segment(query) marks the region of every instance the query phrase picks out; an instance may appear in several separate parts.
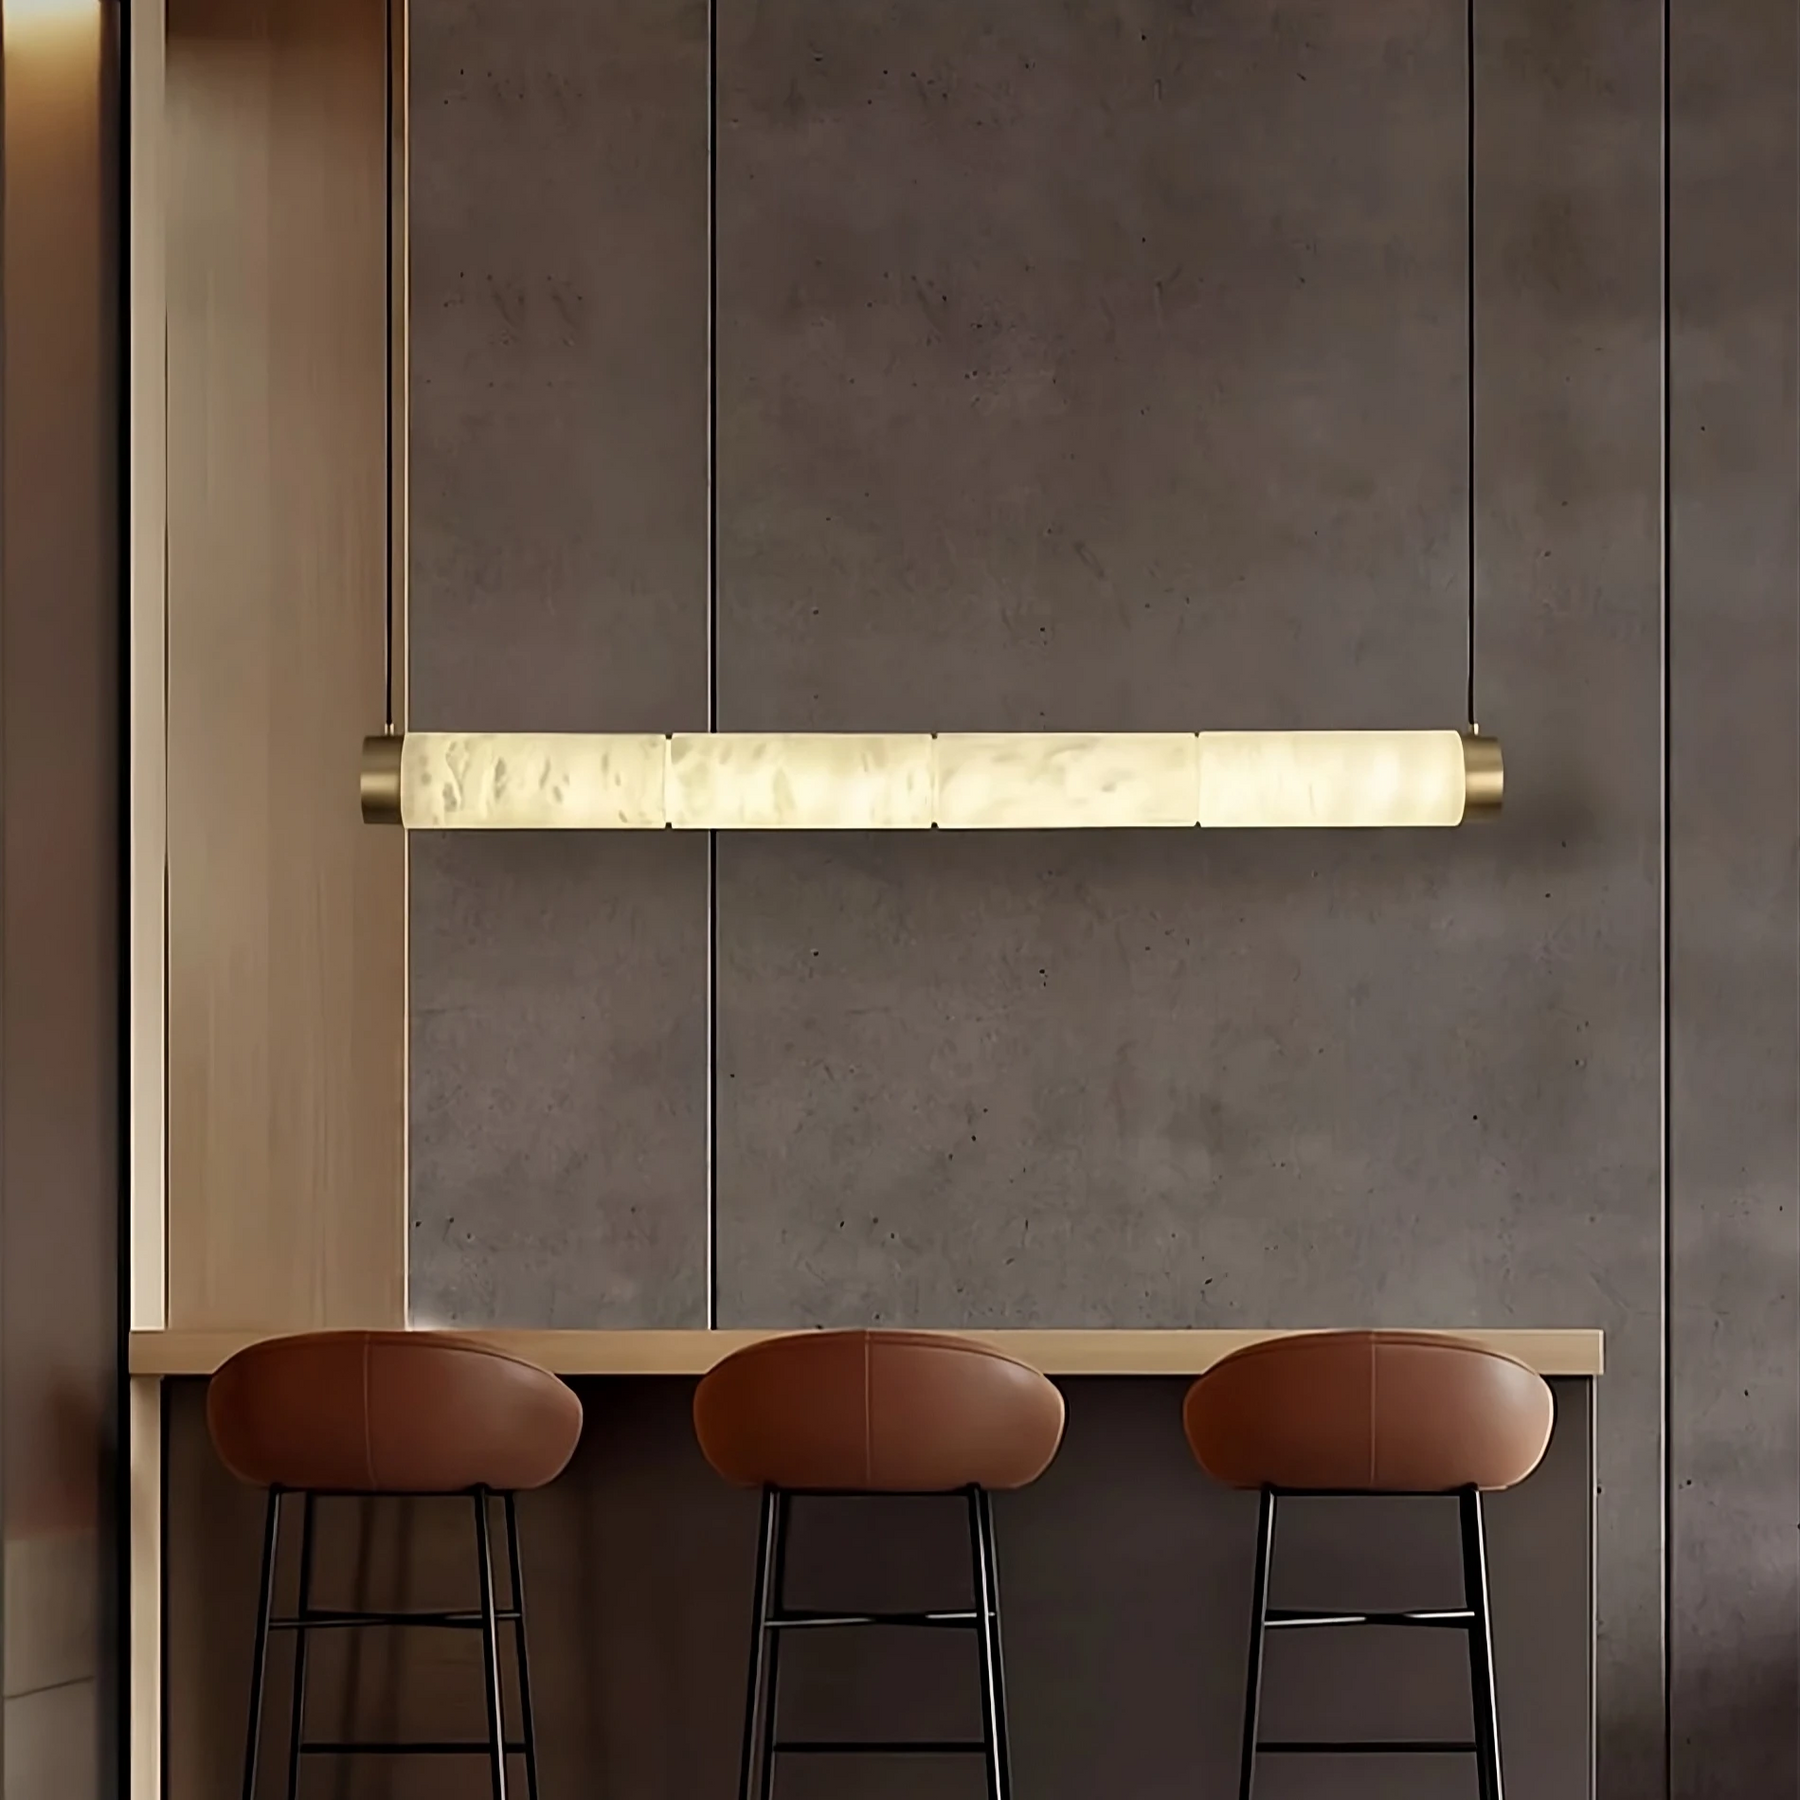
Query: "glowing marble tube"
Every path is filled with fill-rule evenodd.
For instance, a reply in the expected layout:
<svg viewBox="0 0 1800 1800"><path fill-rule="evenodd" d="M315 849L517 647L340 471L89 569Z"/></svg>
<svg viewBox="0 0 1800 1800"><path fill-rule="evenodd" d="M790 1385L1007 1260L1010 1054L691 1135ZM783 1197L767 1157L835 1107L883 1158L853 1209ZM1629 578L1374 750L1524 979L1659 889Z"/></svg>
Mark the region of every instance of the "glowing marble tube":
<svg viewBox="0 0 1800 1800"><path fill-rule="evenodd" d="M1452 826L1501 806L1504 769L1498 740L1447 731L1052 734L679 734L411 733L366 739L361 779L364 818L414 829L863 830L913 829L1376 828Z"/></svg>

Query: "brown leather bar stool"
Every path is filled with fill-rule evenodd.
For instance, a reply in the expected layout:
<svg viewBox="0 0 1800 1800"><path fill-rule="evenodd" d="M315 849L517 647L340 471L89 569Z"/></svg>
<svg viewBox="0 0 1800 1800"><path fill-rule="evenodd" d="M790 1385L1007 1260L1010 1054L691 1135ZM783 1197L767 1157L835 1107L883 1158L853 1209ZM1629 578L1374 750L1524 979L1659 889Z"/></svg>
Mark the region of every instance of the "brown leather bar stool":
<svg viewBox="0 0 1800 1800"><path fill-rule="evenodd" d="M1045 1471L1059 1447L1064 1421L1062 1395L1041 1373L978 1342L936 1334L870 1330L802 1333L763 1341L724 1359L699 1385L693 1406L697 1436L709 1463L728 1481L763 1492L739 1800L769 1800L778 1754L860 1754L979 1753L984 1757L989 1800L1009 1800L1010 1780L998 1579L991 1492L1023 1488ZM979 1741L802 1741L778 1737L778 1679L782 1637L791 1630L871 1626L966 1629L976 1633L983 1729ZM796 1495L840 1498L911 1494L964 1496L970 1521L973 1608L905 1613L836 1613L789 1610L783 1596L791 1501Z"/></svg>
<svg viewBox="0 0 1800 1800"><path fill-rule="evenodd" d="M1250 1800L1257 1754L1469 1753L1475 1757L1480 1800L1503 1800L1481 1493L1516 1486L1536 1468L1548 1446L1554 1405L1548 1385L1528 1366L1477 1345L1425 1334L1362 1331L1300 1334L1255 1345L1221 1361L1190 1388L1183 1413L1188 1441L1200 1466L1220 1483L1261 1492L1239 1797ZM1474 1741L1382 1742L1258 1741L1263 1642L1267 1630L1357 1626L1458 1629L1469 1644ZM1414 1612L1318 1612L1271 1609L1267 1602L1278 1502L1289 1496L1458 1495L1465 1594L1460 1608Z"/></svg>
<svg viewBox="0 0 1800 1800"><path fill-rule="evenodd" d="M493 1800L505 1800L508 1753L522 1754L530 1800L539 1793L514 1493L548 1484L568 1464L580 1434L583 1413L575 1394L554 1376L521 1359L464 1340L426 1332L341 1331L268 1340L236 1354L213 1376L206 1403L210 1434L222 1460L240 1479L269 1489L253 1657L243 1800L255 1800L269 1633L276 1629L296 1634L286 1792L294 1800L303 1755L471 1753L489 1757ZM403 1625L480 1630L488 1732L484 1740L395 1743L305 1741L304 1731L308 1635L315 1630ZM463 1496L472 1500L479 1593L478 1610L418 1612L348 1611L313 1607L311 1593L316 1501L327 1496ZM303 1499L298 1604L292 1617L273 1617L276 1557L283 1501L291 1493ZM499 1658L499 1625L513 1625L523 1737L506 1741ZM488 1506L496 1494L504 1503L510 1603L497 1605Z"/></svg>

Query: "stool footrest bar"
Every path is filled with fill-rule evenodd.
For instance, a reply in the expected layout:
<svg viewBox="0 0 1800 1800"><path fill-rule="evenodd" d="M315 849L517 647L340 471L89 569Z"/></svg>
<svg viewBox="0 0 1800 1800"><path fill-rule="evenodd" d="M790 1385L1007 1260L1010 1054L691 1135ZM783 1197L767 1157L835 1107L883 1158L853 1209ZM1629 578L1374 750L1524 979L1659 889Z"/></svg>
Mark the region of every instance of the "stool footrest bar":
<svg viewBox="0 0 1800 1800"><path fill-rule="evenodd" d="M438 1628L479 1629L483 1626L480 1612L378 1611L317 1611L293 1617L270 1619L269 1630L300 1630L392 1626L412 1626ZM519 1623L520 1615L516 1609L498 1609L495 1615L497 1622Z"/></svg>
<svg viewBox="0 0 1800 1800"><path fill-rule="evenodd" d="M486 1741L416 1741L396 1743L379 1743L346 1741L317 1741L300 1744L298 1748L300 1754L345 1756L358 1755L466 1754L488 1756L491 1748ZM508 1754L525 1754L527 1747L523 1742L508 1741L504 1747Z"/></svg>
<svg viewBox="0 0 1800 1800"><path fill-rule="evenodd" d="M1335 1755L1470 1754L1478 1748L1474 1742L1461 1740L1369 1740L1349 1741L1315 1740L1311 1741L1259 1741L1256 1746L1258 1753Z"/></svg>
<svg viewBox="0 0 1800 1800"><path fill-rule="evenodd" d="M832 1740L784 1740L773 1744L771 1749L780 1754L831 1755L919 1755L986 1754L988 1746L981 1740L899 1740L846 1741Z"/></svg>
<svg viewBox="0 0 1800 1800"><path fill-rule="evenodd" d="M1365 1626L1468 1629L1474 1622L1474 1613L1466 1608L1391 1612L1309 1612L1287 1609L1272 1609L1267 1612L1264 1622L1269 1629Z"/></svg>
<svg viewBox="0 0 1800 1800"><path fill-rule="evenodd" d="M770 1629L858 1627L876 1626L905 1628L970 1629L978 1624L978 1615L971 1611L834 1613L790 1610L770 1616L766 1623Z"/></svg>

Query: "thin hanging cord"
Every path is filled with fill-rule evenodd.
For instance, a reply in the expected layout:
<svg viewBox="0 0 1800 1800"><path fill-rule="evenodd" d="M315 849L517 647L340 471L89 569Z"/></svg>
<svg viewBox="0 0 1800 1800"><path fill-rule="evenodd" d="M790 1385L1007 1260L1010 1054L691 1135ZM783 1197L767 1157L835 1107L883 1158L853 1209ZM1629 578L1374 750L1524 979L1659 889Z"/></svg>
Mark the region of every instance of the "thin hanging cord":
<svg viewBox="0 0 1800 1800"><path fill-rule="evenodd" d="M395 140L395 85L401 74L396 60L394 0L389 0L383 12L386 43L384 98L384 136L387 164L384 213L385 300L384 371L384 468L385 480L384 543L386 547L383 614L384 732L392 736L396 729L395 661L394 657L395 599L395 367L394 344L396 325L395 260L395 182L399 171Z"/></svg>
<svg viewBox="0 0 1800 1800"><path fill-rule="evenodd" d="M718 137L718 3L710 0L707 9L707 239L708 277L706 343L707 383L706 445L708 509L706 559L707 617L706 659L708 732L718 730L717 642L718 638L717 373L718 210L717 183ZM705 1271L706 1325L713 1330L719 1325L718 1222L718 833L707 833L705 1170L706 1190Z"/></svg>
<svg viewBox="0 0 1800 1800"><path fill-rule="evenodd" d="M1671 1383L1676 1250L1671 1203L1674 1092L1671 953L1674 897L1670 856L1672 829L1672 372L1672 177L1673 173L1672 10L1669 0L1663 0L1661 23L1659 217L1659 473L1658 518L1659 557L1661 858L1660 863L1660 1172L1659 1191L1662 1325L1660 1360L1662 1412L1659 1450L1662 1559L1660 1621L1662 1648L1663 1800L1672 1800L1676 1790L1676 1749L1673 1734L1676 1670L1672 1631L1674 1616L1675 1545L1673 1537L1675 1396Z"/></svg>
<svg viewBox="0 0 1800 1800"><path fill-rule="evenodd" d="M1477 692L1477 212L1476 208L1477 84L1476 0L1469 0L1466 9L1466 257L1467 507L1467 578L1466 712L1470 732L1478 731Z"/></svg>

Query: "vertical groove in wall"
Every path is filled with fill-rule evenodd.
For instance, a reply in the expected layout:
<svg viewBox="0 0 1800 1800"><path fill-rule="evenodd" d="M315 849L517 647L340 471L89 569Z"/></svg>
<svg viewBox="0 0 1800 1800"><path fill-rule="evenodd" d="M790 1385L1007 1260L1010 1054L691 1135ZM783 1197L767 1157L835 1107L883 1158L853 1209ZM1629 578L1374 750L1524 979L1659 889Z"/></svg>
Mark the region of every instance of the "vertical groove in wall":
<svg viewBox="0 0 1800 1800"><path fill-rule="evenodd" d="M1672 1344L1673 1244L1670 1180L1672 1141L1671 1017L1671 661L1670 657L1671 487L1671 265L1669 235L1671 207L1671 0L1663 0L1661 73L1659 383L1660 432L1658 517L1659 555L1661 853L1660 858L1660 1126L1661 1333L1660 1534L1662 1553L1660 1608L1664 1800L1674 1800L1672 1591L1673 1395L1670 1373Z"/></svg>
<svg viewBox="0 0 1800 1800"><path fill-rule="evenodd" d="M707 401L707 646L706 651L707 731L718 730L717 638L718 634L717 351L718 238L717 203L718 0L709 0L707 26ZM709 1330L718 1324L717 1022L718 888L718 835L708 833L706 957L706 1272L706 1320Z"/></svg>

